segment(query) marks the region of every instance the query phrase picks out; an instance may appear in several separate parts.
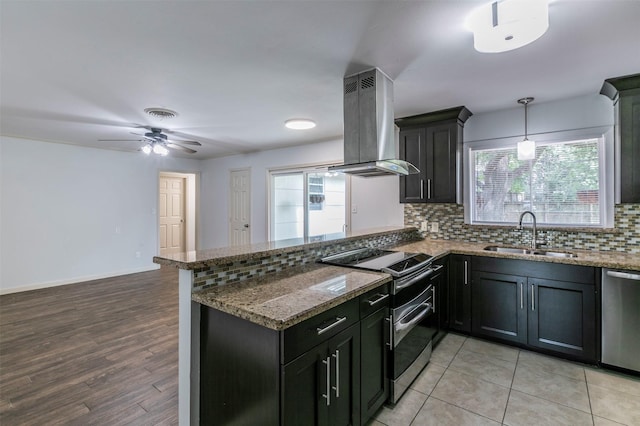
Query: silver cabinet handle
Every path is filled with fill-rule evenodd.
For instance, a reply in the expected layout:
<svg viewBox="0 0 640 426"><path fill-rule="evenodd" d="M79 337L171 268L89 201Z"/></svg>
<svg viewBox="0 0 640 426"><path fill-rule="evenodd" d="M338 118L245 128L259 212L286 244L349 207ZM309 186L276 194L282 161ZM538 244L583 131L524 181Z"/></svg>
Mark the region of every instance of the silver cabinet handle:
<svg viewBox="0 0 640 426"><path fill-rule="evenodd" d="M333 390L334 389L336 394L336 398L340 398L339 392L340 388L339 369L340 360L339 355L339 350L336 350L334 354L332 356L336 359L335 370L335 384L337 385L333 386Z"/></svg>
<svg viewBox="0 0 640 426"><path fill-rule="evenodd" d="M393 348L393 318L390 314L389 318L384 319L389 322L389 340L387 344L390 348Z"/></svg>
<svg viewBox="0 0 640 426"><path fill-rule="evenodd" d="M613 271L607 271L606 273L608 276L625 279L631 280L635 280L640 281L640 274L636 274L623 272Z"/></svg>
<svg viewBox="0 0 640 426"><path fill-rule="evenodd" d="M436 297L436 287L434 286L432 290L432 312L435 313L436 313L436 304L437 306Z"/></svg>
<svg viewBox="0 0 640 426"><path fill-rule="evenodd" d="M326 368L326 394L323 394L322 397L326 398L326 405L329 406L330 404L330 359L328 356L326 359L322 361Z"/></svg>
<svg viewBox="0 0 640 426"><path fill-rule="evenodd" d="M431 179L427 179L427 199L431 199Z"/></svg>
<svg viewBox="0 0 640 426"><path fill-rule="evenodd" d="M531 307L532 311L535 311L535 284L532 284L531 287L531 298L532 296Z"/></svg>
<svg viewBox="0 0 640 426"><path fill-rule="evenodd" d="M378 298L377 298L373 300L368 300L369 306L373 306L389 297L389 294L377 294Z"/></svg>
<svg viewBox="0 0 640 426"><path fill-rule="evenodd" d="M467 285L468 285L468 262L466 259L464 262L464 284Z"/></svg>
<svg viewBox="0 0 640 426"><path fill-rule="evenodd" d="M520 282L520 308L523 309L524 309L524 304L523 287L523 282Z"/></svg>
<svg viewBox="0 0 640 426"><path fill-rule="evenodd" d="M345 321L346 321L347 317L343 317L336 317L335 321L329 325L323 328L318 327L317 330L317 334L320 335L335 327L341 323Z"/></svg>
<svg viewBox="0 0 640 426"><path fill-rule="evenodd" d="M424 198L424 181L422 178L420 181L420 197L421 199Z"/></svg>

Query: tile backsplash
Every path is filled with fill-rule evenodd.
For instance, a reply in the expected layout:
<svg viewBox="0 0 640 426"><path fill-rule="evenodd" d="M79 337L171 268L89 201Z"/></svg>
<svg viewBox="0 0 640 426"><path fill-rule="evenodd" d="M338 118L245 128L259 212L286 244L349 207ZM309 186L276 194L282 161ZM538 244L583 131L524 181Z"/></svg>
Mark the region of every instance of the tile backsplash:
<svg viewBox="0 0 640 426"><path fill-rule="evenodd" d="M455 204L405 204L404 217L405 226L414 226L420 229L421 221L438 222L438 233L426 232L420 232L425 238L479 242L521 246L530 244L531 230L529 224L522 230L506 226L493 226L469 225L464 223L464 206ZM593 249L603 251L617 251L631 253L640 253L640 204L622 204L615 206L614 229L603 229L591 230L583 228L573 230L570 228L538 229L538 240L546 242L548 248L554 248L586 250Z"/></svg>
<svg viewBox="0 0 640 426"><path fill-rule="evenodd" d="M270 254L260 257L252 257L222 265L194 269L194 278L193 291L200 291L218 285L244 281L254 277L275 273L290 268L316 262L321 258L331 254L363 247L390 247L402 243L421 239L420 235L412 228L383 234L350 238L344 240L330 241L326 243L309 247L305 245L300 246L299 249L293 248L286 250L277 250Z"/></svg>

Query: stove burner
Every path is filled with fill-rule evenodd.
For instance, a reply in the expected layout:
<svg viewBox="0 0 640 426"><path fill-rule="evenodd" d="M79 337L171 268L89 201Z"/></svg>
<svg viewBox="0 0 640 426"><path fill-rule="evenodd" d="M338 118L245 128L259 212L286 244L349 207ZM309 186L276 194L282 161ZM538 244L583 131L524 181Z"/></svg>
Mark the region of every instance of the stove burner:
<svg viewBox="0 0 640 426"><path fill-rule="evenodd" d="M378 249L377 248L363 248L335 254L321 259L322 263L363 269L377 271L384 271L389 273L396 277L407 275L419 269L429 267L431 263L432 256L424 254L409 253Z"/></svg>

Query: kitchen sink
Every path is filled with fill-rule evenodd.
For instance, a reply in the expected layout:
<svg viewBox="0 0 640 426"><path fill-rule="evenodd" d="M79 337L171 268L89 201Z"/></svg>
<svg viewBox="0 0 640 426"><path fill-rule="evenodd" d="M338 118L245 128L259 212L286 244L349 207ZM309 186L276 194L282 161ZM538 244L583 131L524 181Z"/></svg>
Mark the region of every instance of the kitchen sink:
<svg viewBox="0 0 640 426"><path fill-rule="evenodd" d="M545 250L535 250L523 248L506 247L498 246L488 246L483 249L489 251L507 253L534 255L554 257L573 258L578 257L575 253L559 251Z"/></svg>

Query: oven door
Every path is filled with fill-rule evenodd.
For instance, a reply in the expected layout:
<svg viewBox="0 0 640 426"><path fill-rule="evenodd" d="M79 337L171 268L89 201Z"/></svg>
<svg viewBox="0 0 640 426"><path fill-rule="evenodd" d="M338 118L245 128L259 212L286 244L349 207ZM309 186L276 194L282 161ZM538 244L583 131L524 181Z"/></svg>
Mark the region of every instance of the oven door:
<svg viewBox="0 0 640 426"><path fill-rule="evenodd" d="M393 346L391 368L392 389L390 398L390 402L395 404L398 400L429 361L431 354L432 340L437 331L432 322L435 306L435 300L433 286L428 286L425 290L412 300L401 306L394 308L392 314L394 323L393 330Z"/></svg>

